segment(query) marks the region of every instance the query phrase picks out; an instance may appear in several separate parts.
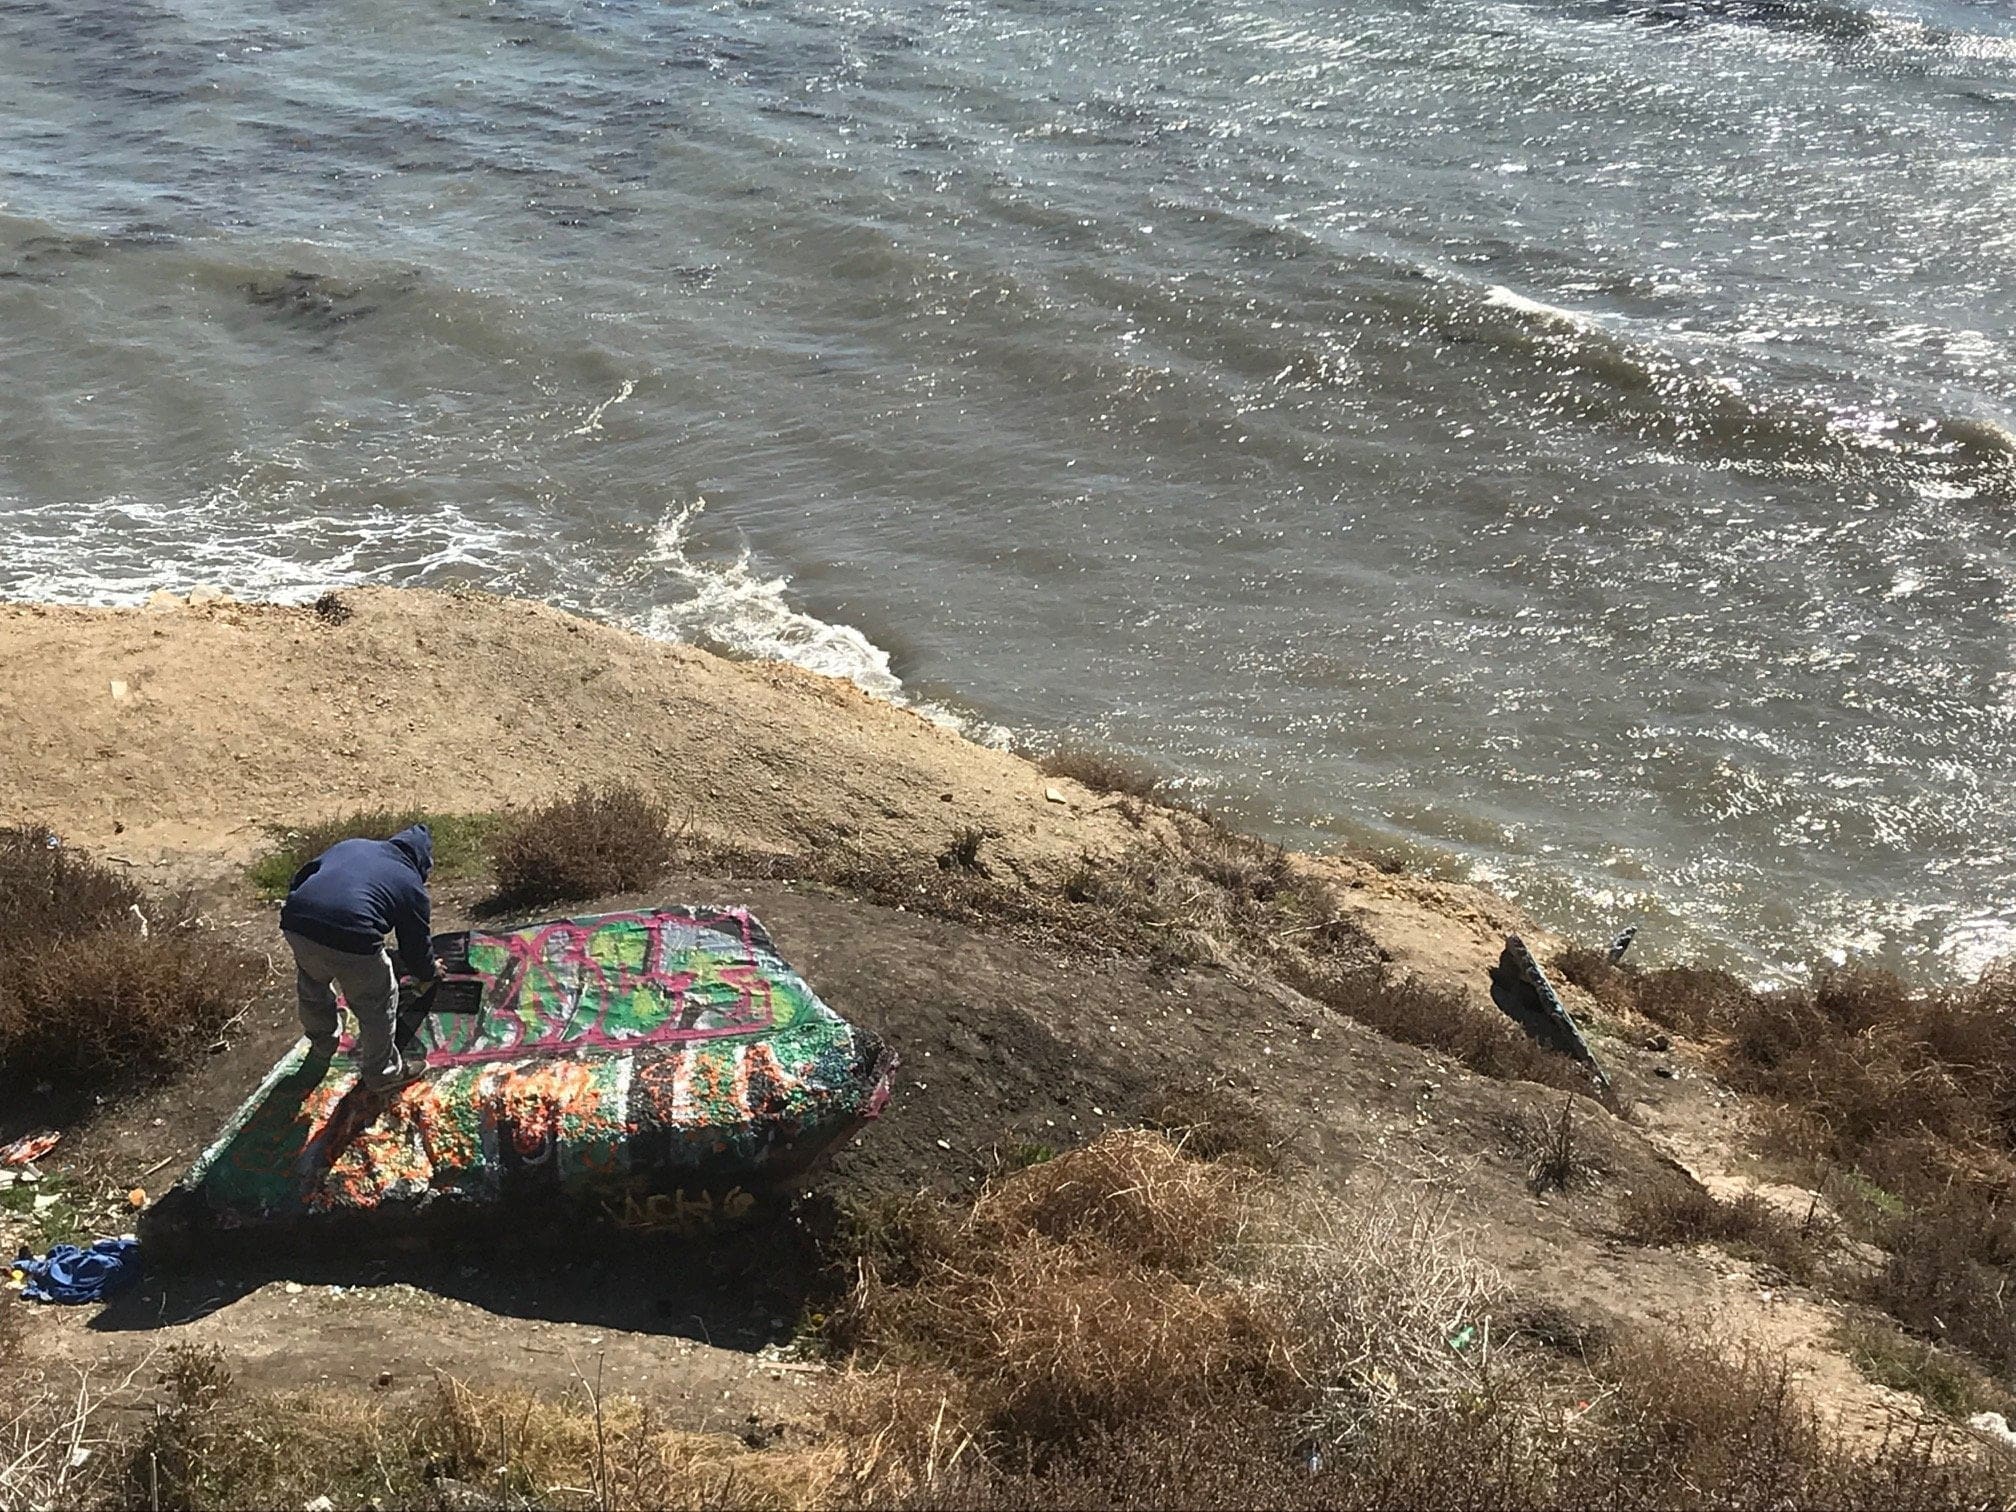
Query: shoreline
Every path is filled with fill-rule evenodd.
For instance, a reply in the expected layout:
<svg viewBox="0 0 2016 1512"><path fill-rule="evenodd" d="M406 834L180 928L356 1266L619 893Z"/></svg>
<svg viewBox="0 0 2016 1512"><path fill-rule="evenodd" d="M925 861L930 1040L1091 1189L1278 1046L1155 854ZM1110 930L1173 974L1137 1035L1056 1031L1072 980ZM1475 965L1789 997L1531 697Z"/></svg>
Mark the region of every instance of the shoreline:
<svg viewBox="0 0 2016 1512"><path fill-rule="evenodd" d="M694 835L755 852L804 853L841 849L870 858L930 864L963 828L985 831L988 859L1003 882L1053 894L1085 861L1110 862L1155 835L1165 819L1128 801L1043 772L1026 756L978 743L917 711L788 663L738 660L522 599L425 589L342 588L306 605L241 602L220 595L111 608L0 602L0 697L25 716L0 729L0 822L43 822L73 843L170 876L202 875L245 863L275 828L381 807L460 812L510 811L589 783L634 782L663 797ZM1338 884L1398 970L1478 994L1507 931L1554 941L1513 903L1481 887L1389 870L1367 857L1344 852L1296 858Z"/></svg>
<svg viewBox="0 0 2016 1512"><path fill-rule="evenodd" d="M378 807L505 812L590 782L633 781L662 794L696 834L745 848L786 853L839 846L880 857L934 857L960 827L983 829L1006 874L1020 884L1054 889L1082 858L1111 859L1141 838L1108 795L1044 773L1022 747L986 743L922 705L871 693L848 678L676 641L541 602L469 590L339 586L310 601L242 601L206 588L117 607L0 600L0 695L23 716L0 730L0 822L44 822L73 841L132 863L182 872L247 861L273 829ZM1395 959L1448 983L1452 957L1466 974L1484 969L1480 920L1551 943L1570 931L1486 882L1465 881L1432 864L1413 871L1341 835L1337 850L1291 851L1299 860L1344 878L1354 899L1378 898L1372 917L1392 912ZM1789 983L1839 962L1820 955L1790 966L1745 961L1737 973L1758 984ZM1732 965L1722 952L1671 948L1644 929L1651 963ZM1972 973L1912 971L1903 979L1928 990L1973 980Z"/></svg>

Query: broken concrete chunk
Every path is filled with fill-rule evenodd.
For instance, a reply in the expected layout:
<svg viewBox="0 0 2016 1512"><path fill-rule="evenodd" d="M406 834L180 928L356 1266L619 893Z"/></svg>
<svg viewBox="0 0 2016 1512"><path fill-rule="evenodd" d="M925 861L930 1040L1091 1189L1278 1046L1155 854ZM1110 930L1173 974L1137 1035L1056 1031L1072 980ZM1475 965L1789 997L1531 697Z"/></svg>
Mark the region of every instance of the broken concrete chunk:
<svg viewBox="0 0 2016 1512"><path fill-rule="evenodd" d="M1535 1041L1577 1060L1587 1068L1600 1089L1609 1090L1610 1081L1536 959L1519 935L1508 933L1500 959L1491 974L1491 994L1495 1003Z"/></svg>
<svg viewBox="0 0 2016 1512"><path fill-rule="evenodd" d="M781 957L758 921L744 910L663 907L434 937L445 971L436 984L402 983L399 1043L428 1067L423 1079L384 1098L362 1088L349 1043L316 1057L304 1039L283 1058L184 1177L143 1217L143 1240L198 1255L229 1238L285 1245L337 1223L399 1242L440 1226L485 1223L513 1231L573 1232L584 1221L699 1236L759 1213L773 1192L881 1112L896 1062L880 1038L841 1019Z"/></svg>

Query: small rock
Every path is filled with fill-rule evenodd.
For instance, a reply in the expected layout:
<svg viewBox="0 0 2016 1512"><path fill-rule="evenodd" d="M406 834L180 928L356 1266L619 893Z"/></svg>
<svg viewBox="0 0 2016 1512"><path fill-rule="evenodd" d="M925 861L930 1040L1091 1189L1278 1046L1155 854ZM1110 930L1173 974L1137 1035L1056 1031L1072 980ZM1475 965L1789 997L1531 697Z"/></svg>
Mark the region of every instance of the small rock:
<svg viewBox="0 0 2016 1512"><path fill-rule="evenodd" d="M941 795L940 802L951 803L955 801L955 793L948 791Z"/></svg>
<svg viewBox="0 0 2016 1512"><path fill-rule="evenodd" d="M127 1206L136 1210L146 1207L149 1195L143 1187L135 1186L126 1195Z"/></svg>
<svg viewBox="0 0 2016 1512"><path fill-rule="evenodd" d="M2016 1448L2016 1432L2012 1432L2003 1415L1995 1412L1981 1412L1969 1418L1969 1425L2008 1448Z"/></svg>
<svg viewBox="0 0 2016 1512"><path fill-rule="evenodd" d="M327 1494L323 1494L303 1504L303 1512L335 1512L335 1503Z"/></svg>
<svg viewBox="0 0 2016 1512"><path fill-rule="evenodd" d="M935 1141L938 1148L949 1151L952 1147L946 1139L940 1138Z"/></svg>
<svg viewBox="0 0 2016 1512"><path fill-rule="evenodd" d="M187 602L191 608L213 604L230 602L229 596L215 586L207 585L199 585L191 590Z"/></svg>
<svg viewBox="0 0 2016 1512"><path fill-rule="evenodd" d="M1671 1050L1672 1042L1669 1035L1662 1033L1650 1036L1645 1042L1645 1049L1655 1052L1663 1053Z"/></svg>
<svg viewBox="0 0 2016 1512"><path fill-rule="evenodd" d="M151 593L145 602L145 609L156 612L178 610L184 607L184 601L171 591L163 589Z"/></svg>
<svg viewBox="0 0 2016 1512"><path fill-rule="evenodd" d="M1655 1076L1665 1079L1677 1079L1677 1072L1671 1065L1661 1064L1653 1068Z"/></svg>
<svg viewBox="0 0 2016 1512"><path fill-rule="evenodd" d="M112 699L116 702L126 700L130 695L129 685L123 679L111 679L108 683L109 692Z"/></svg>
<svg viewBox="0 0 2016 1512"><path fill-rule="evenodd" d="M289 1281L285 1283L284 1289L287 1295L300 1295L304 1290L303 1284L295 1281Z"/></svg>
<svg viewBox="0 0 2016 1512"><path fill-rule="evenodd" d="M1059 804L1066 804L1068 800L1063 792L1055 786L1047 786L1044 791L1044 796L1047 801Z"/></svg>
<svg viewBox="0 0 2016 1512"><path fill-rule="evenodd" d="M476 1487L450 1477L440 1477L433 1482L432 1489L437 1505L446 1512L488 1512L499 1505L497 1499Z"/></svg>

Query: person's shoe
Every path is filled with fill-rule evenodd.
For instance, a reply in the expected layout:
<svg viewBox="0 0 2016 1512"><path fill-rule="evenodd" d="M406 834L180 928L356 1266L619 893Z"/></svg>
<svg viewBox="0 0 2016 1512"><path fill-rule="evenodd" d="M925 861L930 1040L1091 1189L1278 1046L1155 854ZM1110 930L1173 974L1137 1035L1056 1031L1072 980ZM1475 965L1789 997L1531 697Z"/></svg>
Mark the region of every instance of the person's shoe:
<svg viewBox="0 0 2016 1512"><path fill-rule="evenodd" d="M402 1055L399 1065L394 1071L376 1077L368 1075L362 1078L362 1084L368 1092L379 1095L388 1094L422 1079L428 1070L425 1059L409 1055Z"/></svg>

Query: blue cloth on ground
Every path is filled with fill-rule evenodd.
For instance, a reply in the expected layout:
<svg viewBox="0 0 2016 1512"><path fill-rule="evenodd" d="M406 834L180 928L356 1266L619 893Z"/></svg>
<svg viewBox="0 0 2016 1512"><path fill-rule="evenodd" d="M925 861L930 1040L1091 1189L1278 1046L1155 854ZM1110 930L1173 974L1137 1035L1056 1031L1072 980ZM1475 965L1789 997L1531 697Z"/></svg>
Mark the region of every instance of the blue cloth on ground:
<svg viewBox="0 0 2016 1512"><path fill-rule="evenodd" d="M137 1281L140 1270L139 1243L129 1238L105 1238L95 1241L87 1251L68 1244L54 1246L43 1259L25 1257L15 1262L28 1281L21 1294L28 1300L71 1304L96 1302Z"/></svg>

